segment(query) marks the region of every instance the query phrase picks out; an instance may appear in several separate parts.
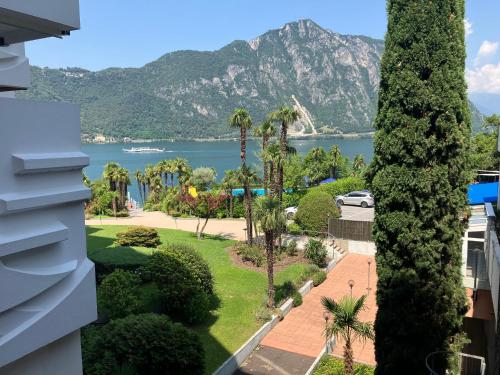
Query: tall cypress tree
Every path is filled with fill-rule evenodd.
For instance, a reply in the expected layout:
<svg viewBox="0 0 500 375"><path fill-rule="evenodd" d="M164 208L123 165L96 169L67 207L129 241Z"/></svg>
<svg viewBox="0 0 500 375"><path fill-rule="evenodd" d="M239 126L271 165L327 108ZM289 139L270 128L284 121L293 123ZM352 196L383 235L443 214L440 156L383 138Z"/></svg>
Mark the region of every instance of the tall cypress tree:
<svg viewBox="0 0 500 375"><path fill-rule="evenodd" d="M425 374L425 356L431 352L449 349L451 341L461 330L466 301L461 274L461 242L464 226L461 220L466 204L467 183L469 179L468 154L470 134L470 116L468 110L465 78L464 0L388 0L388 30L385 41L385 52L382 60L378 112L376 119L375 154L369 173L369 179L376 200L374 234L377 250L378 289L377 294L378 311L375 324L376 337L375 344L378 375Z"/></svg>

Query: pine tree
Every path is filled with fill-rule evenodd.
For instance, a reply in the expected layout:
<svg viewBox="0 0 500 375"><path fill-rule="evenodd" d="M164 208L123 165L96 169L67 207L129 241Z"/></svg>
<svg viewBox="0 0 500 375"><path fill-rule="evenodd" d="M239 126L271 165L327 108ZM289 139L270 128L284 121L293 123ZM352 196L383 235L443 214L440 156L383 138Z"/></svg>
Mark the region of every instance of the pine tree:
<svg viewBox="0 0 500 375"><path fill-rule="evenodd" d="M448 350L453 339L461 330L466 303L461 274L461 242L464 226L461 220L466 204L466 194L469 171L470 116L468 110L465 78L464 0L388 0L388 30L385 41L385 51L382 60L378 112L376 119L375 154L368 176L376 200L374 234L377 250L377 269L378 277L377 298L378 310L375 324L377 375L425 374L425 356L433 351Z"/></svg>

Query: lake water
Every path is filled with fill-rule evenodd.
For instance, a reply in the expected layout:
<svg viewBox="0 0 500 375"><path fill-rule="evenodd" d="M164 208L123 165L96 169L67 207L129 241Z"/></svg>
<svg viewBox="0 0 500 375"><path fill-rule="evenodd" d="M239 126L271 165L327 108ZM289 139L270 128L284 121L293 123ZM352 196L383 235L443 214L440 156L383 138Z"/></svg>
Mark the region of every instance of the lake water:
<svg viewBox="0 0 500 375"><path fill-rule="evenodd" d="M222 179L225 170L237 168L240 164L240 146L239 141L217 141L211 142L178 141L174 142L156 142L145 144L86 144L82 146L83 151L90 156L90 164L85 170L86 175L93 180L101 177L105 164L111 161L118 162L123 167L129 170L132 183L130 187L130 191L133 198L139 200L138 192L134 174L137 169L143 171L147 164L156 164L159 160L181 157L187 159L193 168L200 167L211 167L216 168L218 179ZM360 139L325 139L303 140L290 140L290 145L296 148L298 153L305 154L313 147L322 147L327 150L336 143L344 154L352 159L356 154L362 154L367 162L371 161L373 153L373 141L370 137ZM260 150L260 143L255 140L249 140L247 144L247 161L261 171L260 162L257 155ZM162 147L167 151L163 153L141 154L124 153L122 148L140 147Z"/></svg>

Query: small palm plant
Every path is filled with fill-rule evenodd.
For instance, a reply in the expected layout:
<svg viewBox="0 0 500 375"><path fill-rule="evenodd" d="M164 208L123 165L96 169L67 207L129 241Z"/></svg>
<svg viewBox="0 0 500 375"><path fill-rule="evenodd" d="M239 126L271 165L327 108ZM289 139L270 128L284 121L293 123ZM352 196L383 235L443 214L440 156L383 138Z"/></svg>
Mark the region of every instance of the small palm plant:
<svg viewBox="0 0 500 375"><path fill-rule="evenodd" d="M364 295L359 298L351 296L344 296L337 302L330 298L323 297L321 301L325 311L331 314L333 318L330 324L325 327L325 335L329 340L333 335L336 339L341 338L344 340L344 373L347 375L354 375L354 367L352 343L357 340L365 341L374 339L374 333L372 323L361 322L358 317L359 312L365 309L365 304L366 296Z"/></svg>

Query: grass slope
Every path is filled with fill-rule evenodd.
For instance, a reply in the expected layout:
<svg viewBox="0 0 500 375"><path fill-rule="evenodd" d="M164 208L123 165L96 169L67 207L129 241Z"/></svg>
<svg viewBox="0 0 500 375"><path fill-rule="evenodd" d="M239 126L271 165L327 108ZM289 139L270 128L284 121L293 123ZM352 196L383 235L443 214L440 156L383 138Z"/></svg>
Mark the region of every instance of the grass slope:
<svg viewBox="0 0 500 375"><path fill-rule="evenodd" d="M210 321L201 326L192 327L200 336L205 349L206 365L206 373L210 374L249 338L253 335L259 327L259 323L255 319L255 312L266 298L266 273L239 268L232 263L226 250L234 241L213 237L198 241L193 233L166 229L158 229L162 243L175 242L190 244L199 252L208 263L214 276L216 294L219 300L219 306L214 310ZM127 228L122 226L93 226L87 228L88 254L89 258L95 261L117 264L124 263L145 263L151 250L143 248L120 247L113 244L117 233ZM302 264L295 264L276 274L276 285L280 285L287 281L294 281L300 278L306 266ZM155 286L145 285L144 296L148 306L154 306Z"/></svg>

